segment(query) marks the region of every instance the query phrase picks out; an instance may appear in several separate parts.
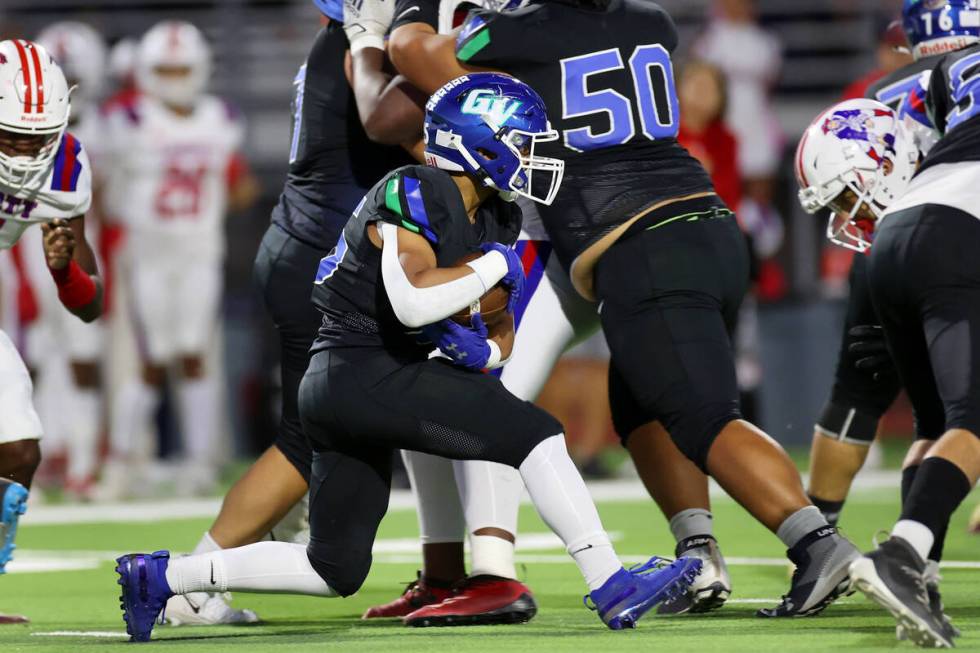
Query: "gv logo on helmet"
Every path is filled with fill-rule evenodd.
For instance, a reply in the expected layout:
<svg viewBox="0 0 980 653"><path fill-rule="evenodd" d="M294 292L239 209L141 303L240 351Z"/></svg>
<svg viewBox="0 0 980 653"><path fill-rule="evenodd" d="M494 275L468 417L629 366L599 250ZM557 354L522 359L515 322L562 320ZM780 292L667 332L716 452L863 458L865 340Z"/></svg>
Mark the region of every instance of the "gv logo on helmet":
<svg viewBox="0 0 980 653"><path fill-rule="evenodd" d="M498 96L491 89L476 89L467 96L461 110L464 114L487 115L498 125L502 125L521 107L522 101Z"/></svg>

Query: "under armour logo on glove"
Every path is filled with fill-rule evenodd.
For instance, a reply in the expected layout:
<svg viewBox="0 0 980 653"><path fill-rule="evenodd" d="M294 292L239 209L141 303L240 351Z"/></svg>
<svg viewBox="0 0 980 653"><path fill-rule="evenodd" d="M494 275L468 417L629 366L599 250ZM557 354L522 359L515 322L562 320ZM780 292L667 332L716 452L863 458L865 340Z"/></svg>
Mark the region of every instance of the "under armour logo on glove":
<svg viewBox="0 0 980 653"><path fill-rule="evenodd" d="M491 354L491 350L487 340L488 331L479 313L471 315L471 327L466 327L458 324L451 319L446 319L426 326L422 329L426 336L448 357L457 365L473 371L482 371L488 364Z"/></svg>
<svg viewBox="0 0 980 653"><path fill-rule="evenodd" d="M344 29L349 41L351 54L355 55L364 48L371 47L384 50L384 38L389 29L394 17L395 0L344 0Z"/></svg>

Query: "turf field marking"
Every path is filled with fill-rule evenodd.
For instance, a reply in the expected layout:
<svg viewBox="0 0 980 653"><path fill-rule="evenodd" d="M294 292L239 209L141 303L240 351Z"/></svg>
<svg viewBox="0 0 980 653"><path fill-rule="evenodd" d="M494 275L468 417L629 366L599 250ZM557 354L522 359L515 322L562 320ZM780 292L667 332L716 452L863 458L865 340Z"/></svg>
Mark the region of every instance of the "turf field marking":
<svg viewBox="0 0 980 653"><path fill-rule="evenodd" d="M173 519L213 518L220 510L222 499L218 498L202 499L179 499L80 505L31 506L21 522L26 525L46 525L91 523L152 522ZM649 496L639 480L633 478L605 481L595 481L587 483L594 500L600 503L612 501L637 500L649 501ZM891 471L866 471L857 477L853 485L852 500L858 496L858 492L867 490L896 489L900 486L900 473ZM389 510L414 510L417 503L409 490L395 490L391 495ZM712 480L710 496L720 499L727 499L727 495ZM529 500L525 492L522 502L528 504ZM878 500L876 495L867 500ZM889 494L888 501L894 498Z"/></svg>
<svg viewBox="0 0 980 653"><path fill-rule="evenodd" d="M129 638L128 634L124 632L106 631L48 631L46 632L34 632L30 634L33 636L58 637L83 637L106 638Z"/></svg>

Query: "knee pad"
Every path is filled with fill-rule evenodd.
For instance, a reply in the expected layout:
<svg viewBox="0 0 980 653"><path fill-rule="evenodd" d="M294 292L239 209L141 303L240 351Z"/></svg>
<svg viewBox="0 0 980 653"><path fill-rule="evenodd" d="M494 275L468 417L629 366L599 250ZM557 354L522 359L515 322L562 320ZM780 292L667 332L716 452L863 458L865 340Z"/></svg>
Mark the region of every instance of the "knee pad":
<svg viewBox="0 0 980 653"><path fill-rule="evenodd" d="M372 556L369 548L365 551L357 551L355 547L332 547L327 544L311 538L307 548L307 552L311 565L317 573L328 585L342 597L347 597L357 592L360 588L368 575L372 561Z"/></svg>
<svg viewBox="0 0 980 653"><path fill-rule="evenodd" d="M741 414L737 406L730 403L704 406L665 418L662 423L670 435L672 440L681 452L707 474L707 459L709 450L725 425L734 420L741 419Z"/></svg>
<svg viewBox="0 0 980 653"><path fill-rule="evenodd" d="M832 397L825 406L815 426L816 431L826 437L845 443L863 446L870 446L876 436L878 421L881 414L876 412L870 413L852 404L837 401Z"/></svg>

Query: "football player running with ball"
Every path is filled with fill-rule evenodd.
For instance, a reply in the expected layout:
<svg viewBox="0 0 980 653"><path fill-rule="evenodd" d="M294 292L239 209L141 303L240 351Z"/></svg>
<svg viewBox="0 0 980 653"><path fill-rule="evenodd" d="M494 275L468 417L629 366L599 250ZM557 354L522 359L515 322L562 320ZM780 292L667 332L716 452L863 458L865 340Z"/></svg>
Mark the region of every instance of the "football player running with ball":
<svg viewBox="0 0 980 653"><path fill-rule="evenodd" d="M348 596L359 590L370 568L373 541L389 500L392 450L404 448L456 459L485 459L517 467L540 515L564 542L583 575L600 618L612 629L629 627L654 606L683 592L702 566L697 559L683 558L664 566L657 557L629 572L621 566L584 483L567 454L561 425L548 414L507 392L498 379L481 371L499 366L509 355L513 329L512 316L488 330L477 312L467 328L447 318L466 308L500 282L510 291L509 310L519 300L525 278L519 260L510 247L521 229L521 211L508 200L519 194L549 200L562 182L562 161L534 153L540 142L558 138L549 123L543 101L529 86L508 76L487 73L460 76L433 94L426 109L426 157L432 166L408 166L394 170L372 188L354 212L333 252L321 261L314 285L314 302L325 315L299 395L302 424L315 449L310 483L310 545L268 542L171 560L167 552L121 556L117 567L127 630L134 641L147 641L160 612L171 595L193 591L291 592L321 596ZM464 265L455 265L464 255L483 254ZM433 342L444 355L432 359Z"/></svg>
<svg viewBox="0 0 980 653"><path fill-rule="evenodd" d="M86 323L98 318L102 310L102 287L93 253L84 236L84 215L91 205L91 173L87 156L80 142L66 130L70 114L70 91L63 72L44 48L27 40L7 40L0 43L0 248L11 248L30 225L41 224L45 257L63 306ZM40 460L39 438L43 435L40 421L32 404L32 381L11 340L0 330L0 575L12 556L18 517L25 512L29 486ZM12 620L0 614L0 623Z"/></svg>
<svg viewBox="0 0 980 653"><path fill-rule="evenodd" d="M846 589L848 563L859 554L808 500L795 466L775 440L741 418L730 334L748 283L748 250L733 214L716 195L706 171L677 142L679 110L670 57L679 40L671 17L655 3L632 0L557 0L503 13L474 9L456 35L439 35L429 23L398 23L399 15L411 17L421 12L398 11L387 49L397 69L425 93L452 78L473 70L498 69L516 75L542 93L561 139L541 145L542 154L567 157L566 181L552 203L539 209L555 251L580 295L598 301L601 324L611 351L610 394L614 422L646 485L671 523L679 554L706 559L705 587L697 587L684 608L693 608L701 596L708 601L700 610L720 606L731 589L712 532L707 476L713 476L725 490L785 543L796 568L791 588L777 607L758 611L762 617L805 616L821 611ZM366 15L384 15L373 7L391 0L363 0L360 11ZM365 22L367 29L378 29L374 20Z"/></svg>

